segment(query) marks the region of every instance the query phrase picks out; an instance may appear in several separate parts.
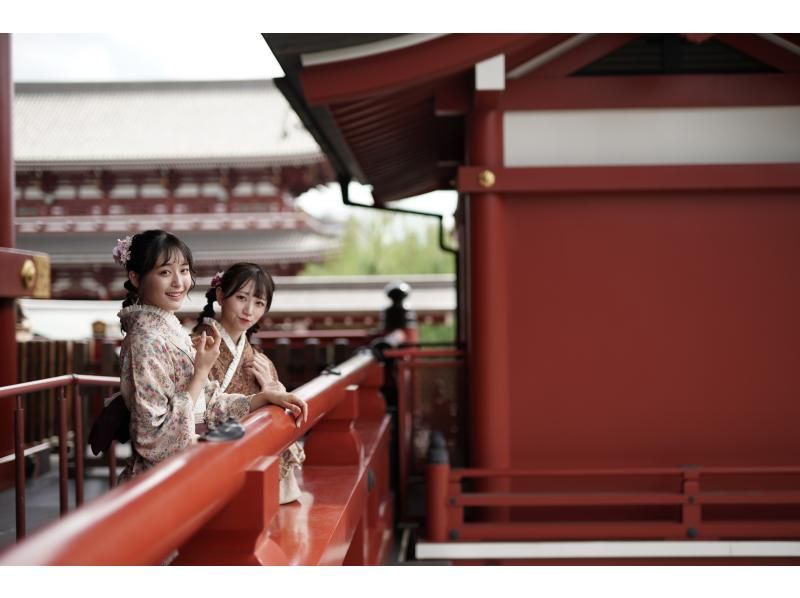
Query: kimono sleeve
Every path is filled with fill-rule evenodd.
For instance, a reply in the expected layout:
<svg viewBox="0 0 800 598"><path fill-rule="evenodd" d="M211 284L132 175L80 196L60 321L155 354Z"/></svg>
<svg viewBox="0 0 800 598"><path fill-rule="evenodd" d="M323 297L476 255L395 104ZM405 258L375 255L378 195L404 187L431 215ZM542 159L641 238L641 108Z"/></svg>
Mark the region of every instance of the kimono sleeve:
<svg viewBox="0 0 800 598"><path fill-rule="evenodd" d="M131 344L128 355L133 394L129 404L131 412L131 434L137 453L147 461L158 462L188 447L194 439L193 401L187 391L178 392L175 385L176 373L171 354L165 341L157 338L138 338Z"/></svg>
<svg viewBox="0 0 800 598"><path fill-rule="evenodd" d="M254 347L253 351L261 354L267 359L269 371L270 379L268 388L264 390L271 390L283 392L287 392L285 386L281 383L279 379L277 370L272 362L263 352L259 350Z"/></svg>
<svg viewBox="0 0 800 598"><path fill-rule="evenodd" d="M220 385L217 380L207 381L204 386L204 390L206 402L205 421L210 428L213 428L232 417L239 420L249 413L250 409L250 400L248 396L240 394L225 394L220 392Z"/></svg>

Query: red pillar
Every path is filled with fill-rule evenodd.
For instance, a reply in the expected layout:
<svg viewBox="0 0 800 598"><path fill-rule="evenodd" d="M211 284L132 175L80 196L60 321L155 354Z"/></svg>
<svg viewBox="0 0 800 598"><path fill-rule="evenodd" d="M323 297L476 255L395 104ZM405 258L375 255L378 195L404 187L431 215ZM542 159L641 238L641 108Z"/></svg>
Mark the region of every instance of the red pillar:
<svg viewBox="0 0 800 598"><path fill-rule="evenodd" d="M475 467L506 468L510 465L509 431L510 421L509 372L508 368L509 334L508 278L506 252L506 219L503 196L490 192L490 186L485 193L471 194L469 198L468 231L469 235L469 258L470 331L469 339L470 411L472 450L471 461ZM484 99L479 91L469 122L469 161L471 165L483 166L490 170L503 165L503 113Z"/></svg>
<svg viewBox="0 0 800 598"><path fill-rule="evenodd" d="M0 248L13 248L15 243L14 234L14 171L11 142L13 87L11 72L11 35L7 33L0 33ZM0 353L3 357L0 361L0 386L15 384L17 380L16 329L15 304L13 298L0 298ZM0 400L0 455L7 455L13 451L13 400ZM5 486L4 481L10 480L14 470L3 467L0 471L0 487ZM3 276L17 276L18 272L3 272Z"/></svg>

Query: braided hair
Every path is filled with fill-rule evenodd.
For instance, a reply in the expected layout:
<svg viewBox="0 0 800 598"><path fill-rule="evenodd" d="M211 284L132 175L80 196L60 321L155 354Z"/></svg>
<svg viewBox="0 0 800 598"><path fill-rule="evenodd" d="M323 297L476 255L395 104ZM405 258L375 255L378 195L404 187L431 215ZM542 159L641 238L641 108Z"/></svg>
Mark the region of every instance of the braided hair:
<svg viewBox="0 0 800 598"><path fill-rule="evenodd" d="M127 273L134 272L138 275L140 283L146 274L158 267L167 263L175 256L179 254L185 259L189 266L192 283L190 290L194 288L196 275L191 251L187 245L172 233L155 229L138 233L132 236L130 244L130 254L125 264ZM123 308L139 303L140 299L139 291L128 278L124 284L127 294L122 303Z"/></svg>
<svg viewBox="0 0 800 598"><path fill-rule="evenodd" d="M270 309L275 288L274 280L264 269L255 263L239 262L229 267L224 273L218 286L212 286L205 295L207 302L198 317L198 323L194 329L195 333L202 324L204 318L214 318L214 304L217 297L216 292L217 288L222 290L223 298L228 298L252 280L254 285L253 291L255 296L262 298L266 303L265 314ZM247 338L260 329L260 324L257 322L246 331Z"/></svg>

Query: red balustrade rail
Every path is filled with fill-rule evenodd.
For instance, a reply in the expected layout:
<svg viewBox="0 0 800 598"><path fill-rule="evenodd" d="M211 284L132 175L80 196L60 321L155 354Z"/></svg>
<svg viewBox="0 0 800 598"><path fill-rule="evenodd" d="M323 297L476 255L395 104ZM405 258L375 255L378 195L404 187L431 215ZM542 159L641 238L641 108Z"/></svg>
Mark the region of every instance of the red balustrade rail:
<svg viewBox="0 0 800 598"><path fill-rule="evenodd" d="M77 507L83 503L84 451L85 444L84 439L81 397L78 391L79 386L119 387L119 378L70 374L35 381L27 382L0 388L0 399L16 398L16 406L14 412L14 452L16 511L16 531L17 539L24 538L26 530L25 505L25 413L23 396L41 391L54 389L58 391L59 483L60 512L63 516L68 510L68 468L67 457L68 427L68 402L65 390L71 387L73 426L73 440L75 448L75 500ZM115 461L111 450L109 466L113 476L115 470Z"/></svg>
<svg viewBox="0 0 800 598"><path fill-rule="evenodd" d="M451 469L440 450L437 458L429 464L427 474L427 537L430 542L465 541L584 540L800 539L800 467L688 467L596 470L523 470ZM483 513L469 520L465 515L466 508L481 508ZM462 484L468 480L473 489L465 490Z"/></svg>
<svg viewBox="0 0 800 598"><path fill-rule="evenodd" d="M309 421L297 429L292 418L273 405L259 410L244 419L245 436L237 441L196 444L132 480L54 522L0 556L0 565L43 564L159 564L178 549L176 564L332 564L382 563L391 537L392 499L388 483L388 443L389 421L379 389L383 381L383 367L371 352L363 351L336 367L336 373L322 374L293 392L309 403ZM308 431L303 486L330 493L317 503L312 494L298 504L278 508L278 454ZM386 338L392 346L402 342L404 335L401 330Z"/></svg>
<svg viewBox="0 0 800 598"><path fill-rule="evenodd" d="M253 336L260 340L263 347L270 347L280 340L288 342L293 346L301 346L310 339L317 339L322 343L332 343L340 339L352 343L365 344L369 341L383 335L380 331L364 329L342 329L338 330L314 329L301 331L289 330L291 331L271 330L258 332Z"/></svg>
<svg viewBox="0 0 800 598"><path fill-rule="evenodd" d="M426 515L418 509L425 491L422 487L426 466L424 445L432 430L440 430L446 435L455 463L463 463L466 446L466 419L463 414L463 375L464 351L456 348L411 347L383 350L383 356L394 361L397 392L398 470L398 515L401 520L421 522Z"/></svg>

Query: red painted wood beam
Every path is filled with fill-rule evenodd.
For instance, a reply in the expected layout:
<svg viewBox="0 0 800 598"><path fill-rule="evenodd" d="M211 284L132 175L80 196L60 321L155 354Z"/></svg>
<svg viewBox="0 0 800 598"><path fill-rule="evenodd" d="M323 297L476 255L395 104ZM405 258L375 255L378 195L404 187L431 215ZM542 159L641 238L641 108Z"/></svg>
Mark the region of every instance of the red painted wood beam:
<svg viewBox="0 0 800 598"><path fill-rule="evenodd" d="M353 135L347 132L345 136L350 146L356 154L361 149L365 150L370 149L383 148L390 155L394 153L393 145L399 143L407 145L416 140L423 142L430 140L430 131L432 124L423 120L408 120L410 121L396 123L386 128L376 128L372 130L366 130Z"/></svg>
<svg viewBox="0 0 800 598"><path fill-rule="evenodd" d="M800 105L800 76L792 74L747 74L743 75L685 75L621 77L582 77L544 80L531 77L507 81L507 89L501 96L500 105L503 110L523 110L684 107Z"/></svg>
<svg viewBox="0 0 800 598"><path fill-rule="evenodd" d="M426 161L415 160L413 156L409 155L405 155L400 157L396 160L389 158L371 163L369 182L375 184L384 183L399 188L401 179L407 182L412 182L418 179L424 179L433 176L434 170L433 162L436 156L430 156L430 160Z"/></svg>
<svg viewBox="0 0 800 598"><path fill-rule="evenodd" d="M431 149L419 150L417 146L424 143L424 139L418 143L411 139L394 141L390 140L385 141L382 145L373 147L360 147L353 149L358 156L363 156L364 166L367 172L366 177L371 180L375 177L378 177L383 169L393 172L404 172L410 169L426 171L433 167L432 162L436 157Z"/></svg>
<svg viewBox="0 0 800 598"><path fill-rule="evenodd" d="M404 171L411 166L424 168L433 166L427 162L435 157L432 147L425 147L419 148L420 142L416 142L412 139L405 139L393 144L401 147L378 147L373 150L367 148L363 149L366 166L369 170L370 179L383 166L387 166L395 170ZM386 142L392 145L392 140ZM374 155L379 151L381 155ZM358 151L362 151L360 147Z"/></svg>
<svg viewBox="0 0 800 598"><path fill-rule="evenodd" d="M11 71L11 41L9 33L0 33L0 248L13 248L15 243L14 216L14 169L12 149L12 115L13 87ZM0 298L0 354L4 355L0 363L0 386L15 384L17 379L16 313L14 299L7 296ZM14 401L0 401L0 455L6 455L14 451ZM13 466L0 466L0 488L6 487L14 477ZM1 270L5 284L18 280L19 269L6 269L5 267Z"/></svg>
<svg viewBox="0 0 800 598"><path fill-rule="evenodd" d="M470 72L451 77L447 80L440 83L434 90L434 115L439 116L466 115L472 107L472 96L474 88L474 74Z"/></svg>
<svg viewBox="0 0 800 598"><path fill-rule="evenodd" d="M590 64L640 36L642 34L603 34L592 38L580 45L531 72L527 77L538 78L545 78L564 77Z"/></svg>
<svg viewBox="0 0 800 598"><path fill-rule="evenodd" d="M346 138L351 144L359 142L365 136L369 137L385 135L390 135L407 127L421 124L429 126L428 122L432 119L430 111L409 108L405 111L388 114L384 117L367 122L352 123L340 126Z"/></svg>
<svg viewBox="0 0 800 598"><path fill-rule="evenodd" d="M706 41L714 36L714 34L708 33L682 33L681 35L691 42L698 44L702 43Z"/></svg>
<svg viewBox="0 0 800 598"><path fill-rule="evenodd" d="M355 152L359 148L367 148L383 146L388 142L406 145L417 141L425 143L432 143L433 139L432 131L433 123L429 118L419 118L406 121L399 121L392 125L377 129L373 132L367 131L353 135L348 131L344 131L345 137ZM425 146L415 146L416 151L421 154L425 152ZM389 154L395 153L391 147L387 147Z"/></svg>
<svg viewBox="0 0 800 598"><path fill-rule="evenodd" d="M12 115L13 87L11 71L11 39L9 33L0 33L0 247L7 248L13 248L15 244L14 221L14 166L12 150ZM11 322L12 326L10 330L0 329L0 338L5 339L9 336L14 337L15 325L12 317ZM0 325L7 324L4 318ZM8 383L0 380L0 384Z"/></svg>
<svg viewBox="0 0 800 598"><path fill-rule="evenodd" d="M330 104L343 101L363 98L380 93L387 93L441 78L472 68L476 63L499 54L511 52L542 37L537 34L452 34L410 47L357 59L343 61L305 68L299 75L306 99L310 105Z"/></svg>
<svg viewBox="0 0 800 598"><path fill-rule="evenodd" d="M507 266L507 213L503 196L494 190L481 187L469 194L469 274L471 330L468 352L470 389L471 464L476 467L507 468L510 464L510 426L511 410L509 359L509 329L512 324L509 319L509 286ZM469 163L498 168L503 164L503 124L502 111L486 108L477 108L469 116ZM504 482L486 489L497 491L505 491Z"/></svg>
<svg viewBox="0 0 800 598"><path fill-rule="evenodd" d="M751 34L717 34L716 39L763 63L774 67L784 72L795 73L800 72L800 55L795 54L761 37Z"/></svg>
<svg viewBox="0 0 800 598"><path fill-rule="evenodd" d="M350 141L354 153L381 151L380 155L363 156L368 162L371 157L378 159L393 159L397 153L399 145L420 154L425 154L425 144L432 142L430 134L430 127L424 123L418 124L409 124L405 129L397 128L379 135L368 135L357 141Z"/></svg>
<svg viewBox="0 0 800 598"><path fill-rule="evenodd" d="M427 169L433 166L428 161L436 157L431 148L426 148L422 151L416 147L419 144L406 142L403 143L402 151L396 151L389 153L384 152L381 156L369 155L366 156L366 161L370 176L378 174L378 170L385 166L390 170L395 171L405 171L412 167ZM366 148L363 152L370 152Z"/></svg>
<svg viewBox="0 0 800 598"><path fill-rule="evenodd" d="M0 271L3 275L0 279L0 301L10 299L13 305L13 299L23 297L49 298L50 279L49 262L47 255L43 253L4 248L0 246ZM28 261L33 261L35 270L34 287L25 286L21 275L23 264ZM40 268L45 271L39 272ZM12 338L16 335L12 334Z"/></svg>
<svg viewBox="0 0 800 598"><path fill-rule="evenodd" d="M365 100L332 105L331 110L339 122L347 122L381 114L387 110L399 108L418 103L433 97L433 91L431 86L419 86L390 95L370 98Z"/></svg>
<svg viewBox="0 0 800 598"><path fill-rule="evenodd" d="M559 540L642 539L652 538L677 540L686 538L686 529L682 524L669 522L633 521L593 521L587 522L510 523L506 524L472 523L459 527L459 541L514 541Z"/></svg>
<svg viewBox="0 0 800 598"><path fill-rule="evenodd" d="M391 136L353 145L353 150L364 163L366 169L370 164L374 166L381 163L407 159L413 162L422 162L425 156L434 156L434 149L427 131L421 128L416 128L401 132L397 132Z"/></svg>
<svg viewBox="0 0 800 598"><path fill-rule="evenodd" d="M370 181L376 184L383 183L384 187L395 189L400 189L406 184L413 183L419 180L423 180L431 178L434 174L434 169L428 162L420 163L409 160L399 160L395 162L388 160L382 162L376 163L373 169L374 174L371 178Z"/></svg>
<svg viewBox="0 0 800 598"><path fill-rule="evenodd" d="M421 111L425 116L425 111L419 110L418 104L410 103L403 105L389 105L377 108L369 113L359 117L351 115L349 118L343 119L334 113L334 117L338 125L343 132L357 131L361 128L377 127L382 128L382 123L390 123L405 119L415 119Z"/></svg>
<svg viewBox="0 0 800 598"><path fill-rule="evenodd" d="M495 177L495 183L491 190L497 193L623 192L632 192L657 190L670 191L761 190L800 190L800 163L786 164L758 164L650 166L558 167L534 168L490 168ZM470 193L485 191L478 181L479 173L487 168L482 166L469 166L458 169L457 187L459 192Z"/></svg>
<svg viewBox="0 0 800 598"><path fill-rule="evenodd" d="M429 149L423 154L416 148L416 144L405 144L401 152L397 152L380 156L368 156L369 179L378 178L383 174L391 173L395 176L400 173L405 173L412 170L422 177L432 171L435 154Z"/></svg>
<svg viewBox="0 0 800 598"><path fill-rule="evenodd" d="M780 37L796 46L800 47L800 34L794 33L781 33L776 35Z"/></svg>
<svg viewBox="0 0 800 598"><path fill-rule="evenodd" d="M469 493L461 494L451 498L453 506L485 506L489 507L518 506L541 507L589 506L674 505L681 505L687 502L687 498L680 493L654 492L639 492L617 493L608 492L584 493L573 492L569 493L550 492L542 493L510 492L506 493Z"/></svg>

